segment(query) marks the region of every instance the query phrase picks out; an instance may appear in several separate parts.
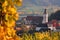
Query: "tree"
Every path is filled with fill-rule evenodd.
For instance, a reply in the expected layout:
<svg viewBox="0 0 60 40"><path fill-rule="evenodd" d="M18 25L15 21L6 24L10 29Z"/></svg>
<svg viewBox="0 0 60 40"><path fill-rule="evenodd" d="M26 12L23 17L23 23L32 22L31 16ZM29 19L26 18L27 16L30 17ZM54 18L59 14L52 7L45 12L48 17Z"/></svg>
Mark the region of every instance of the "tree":
<svg viewBox="0 0 60 40"><path fill-rule="evenodd" d="M16 30L14 30L15 22L17 19L18 21L18 14L15 6L21 6L22 2L22 0L0 0L0 40L18 40L18 37L15 33Z"/></svg>
<svg viewBox="0 0 60 40"><path fill-rule="evenodd" d="M60 10L56 11L56 12L51 14L49 17L49 21L54 20L52 19L60 20Z"/></svg>

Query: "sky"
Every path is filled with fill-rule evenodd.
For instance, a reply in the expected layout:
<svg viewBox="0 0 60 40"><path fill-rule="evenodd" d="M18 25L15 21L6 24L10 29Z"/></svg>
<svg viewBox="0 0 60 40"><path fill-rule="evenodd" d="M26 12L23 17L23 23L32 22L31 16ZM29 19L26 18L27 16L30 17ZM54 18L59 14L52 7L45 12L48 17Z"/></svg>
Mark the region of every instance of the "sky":
<svg viewBox="0 0 60 40"><path fill-rule="evenodd" d="M27 6L31 5L38 6L48 6L49 5L60 6L60 0L23 0L23 6Z"/></svg>

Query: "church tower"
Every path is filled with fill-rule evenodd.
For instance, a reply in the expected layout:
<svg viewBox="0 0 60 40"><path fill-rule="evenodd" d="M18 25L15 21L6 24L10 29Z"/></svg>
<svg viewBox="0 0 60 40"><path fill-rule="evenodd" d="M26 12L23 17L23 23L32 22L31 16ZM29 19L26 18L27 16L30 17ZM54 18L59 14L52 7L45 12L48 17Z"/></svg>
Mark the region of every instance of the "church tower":
<svg viewBox="0 0 60 40"><path fill-rule="evenodd" d="M44 24L48 23L48 13L45 11L48 9L44 9L43 18L42 24Z"/></svg>

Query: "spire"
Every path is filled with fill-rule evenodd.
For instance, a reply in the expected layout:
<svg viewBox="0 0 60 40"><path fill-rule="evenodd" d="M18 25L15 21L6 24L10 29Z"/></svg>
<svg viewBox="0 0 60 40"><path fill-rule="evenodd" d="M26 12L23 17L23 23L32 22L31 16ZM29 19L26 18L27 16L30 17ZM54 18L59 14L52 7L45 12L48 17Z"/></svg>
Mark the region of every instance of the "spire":
<svg viewBox="0 0 60 40"><path fill-rule="evenodd" d="M44 14L46 14L46 10L48 9L44 9Z"/></svg>

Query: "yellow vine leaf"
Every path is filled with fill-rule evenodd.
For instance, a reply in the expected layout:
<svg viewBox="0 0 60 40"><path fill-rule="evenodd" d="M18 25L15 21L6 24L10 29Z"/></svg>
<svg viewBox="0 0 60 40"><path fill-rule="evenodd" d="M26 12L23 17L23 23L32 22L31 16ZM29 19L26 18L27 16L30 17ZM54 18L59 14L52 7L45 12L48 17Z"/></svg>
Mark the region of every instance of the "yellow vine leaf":
<svg viewBox="0 0 60 40"><path fill-rule="evenodd" d="M8 2L6 0L3 4L2 2L2 7L4 7L8 5Z"/></svg>
<svg viewBox="0 0 60 40"><path fill-rule="evenodd" d="M16 5L21 5L22 3L22 1L20 0L0 0L0 17L1 15L0 20L0 40L21 40L17 37L19 36L16 36L16 32L15 34L16 30L14 30L16 20L18 20L18 16L16 8L14 3L15 1Z"/></svg>

